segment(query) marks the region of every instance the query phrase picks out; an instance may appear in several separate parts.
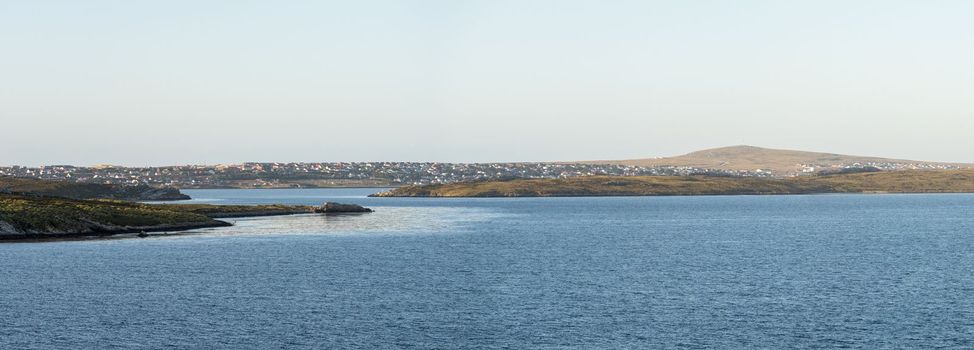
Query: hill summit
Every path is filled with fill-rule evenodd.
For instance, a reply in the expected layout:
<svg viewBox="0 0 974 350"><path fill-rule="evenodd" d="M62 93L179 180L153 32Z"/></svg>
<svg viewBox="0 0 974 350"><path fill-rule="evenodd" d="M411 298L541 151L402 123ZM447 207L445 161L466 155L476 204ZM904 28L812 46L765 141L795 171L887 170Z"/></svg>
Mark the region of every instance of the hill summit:
<svg viewBox="0 0 974 350"><path fill-rule="evenodd" d="M742 145L697 151L679 156L670 157L624 160L583 162L591 163L615 164L652 167L657 166L677 166L729 170L755 170L760 169L773 172L779 175L787 175L860 165L882 165L899 169L942 169L971 167L971 164L943 163L895 159L866 156L857 156L828 153L773 149Z"/></svg>

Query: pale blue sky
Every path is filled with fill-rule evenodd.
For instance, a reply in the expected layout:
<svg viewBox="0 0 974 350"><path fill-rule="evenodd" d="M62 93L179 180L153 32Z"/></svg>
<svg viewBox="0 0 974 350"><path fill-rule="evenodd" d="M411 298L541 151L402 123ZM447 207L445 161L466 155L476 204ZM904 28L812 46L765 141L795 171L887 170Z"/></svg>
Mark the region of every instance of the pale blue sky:
<svg viewBox="0 0 974 350"><path fill-rule="evenodd" d="M257 161L529 161L638 158L679 154L703 148L740 144L919 159L974 162L974 1L214 1L0 1L0 164L97 164L147 165Z"/></svg>

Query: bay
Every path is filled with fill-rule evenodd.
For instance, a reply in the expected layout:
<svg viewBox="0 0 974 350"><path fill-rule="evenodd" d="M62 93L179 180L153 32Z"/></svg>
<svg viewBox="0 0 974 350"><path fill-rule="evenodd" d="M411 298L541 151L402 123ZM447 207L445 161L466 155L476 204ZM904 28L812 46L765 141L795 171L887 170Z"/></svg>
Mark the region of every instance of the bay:
<svg viewBox="0 0 974 350"><path fill-rule="evenodd" d="M288 190L188 190L195 202L219 204L318 204L328 200L372 206L374 214L334 216L309 215L234 219L235 227L198 230L172 236L129 239L0 244L0 349L123 348L293 349L334 348L966 348L974 346L974 204L973 195L868 195L438 199L426 198L365 198L380 189L292 189Z"/></svg>

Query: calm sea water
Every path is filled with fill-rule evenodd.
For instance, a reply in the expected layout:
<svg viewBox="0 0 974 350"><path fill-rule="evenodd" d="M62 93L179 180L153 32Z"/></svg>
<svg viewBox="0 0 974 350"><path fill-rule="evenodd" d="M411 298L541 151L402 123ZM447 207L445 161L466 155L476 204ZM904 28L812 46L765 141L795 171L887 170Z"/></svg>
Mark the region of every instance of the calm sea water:
<svg viewBox="0 0 974 350"><path fill-rule="evenodd" d="M187 190L199 203L318 203L328 200L366 204L378 212L355 216L294 216L236 220L236 227L194 231L186 236L0 245L0 349L155 348L254 349L353 348L969 348L974 347L974 195L853 195L625 198L418 199L363 198L374 189L343 190Z"/></svg>

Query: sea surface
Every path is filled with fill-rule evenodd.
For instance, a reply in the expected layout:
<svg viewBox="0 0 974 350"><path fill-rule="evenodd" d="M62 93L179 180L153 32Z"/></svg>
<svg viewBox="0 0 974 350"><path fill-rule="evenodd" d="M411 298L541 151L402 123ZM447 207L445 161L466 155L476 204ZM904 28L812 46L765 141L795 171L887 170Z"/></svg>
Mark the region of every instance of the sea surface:
<svg viewBox="0 0 974 350"><path fill-rule="evenodd" d="M974 347L974 195L856 195L475 199L365 198L379 189L322 189L314 190L189 190L195 202L222 204L294 203L315 205L327 200L371 206L376 213L340 216L305 215L231 220L237 225L155 238L0 244L0 349L324 349L436 349L827 348L890 348L921 349Z"/></svg>

